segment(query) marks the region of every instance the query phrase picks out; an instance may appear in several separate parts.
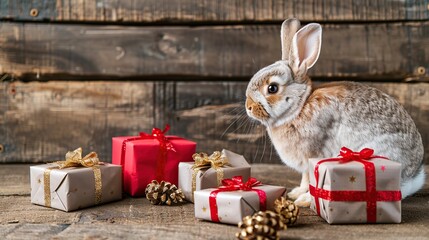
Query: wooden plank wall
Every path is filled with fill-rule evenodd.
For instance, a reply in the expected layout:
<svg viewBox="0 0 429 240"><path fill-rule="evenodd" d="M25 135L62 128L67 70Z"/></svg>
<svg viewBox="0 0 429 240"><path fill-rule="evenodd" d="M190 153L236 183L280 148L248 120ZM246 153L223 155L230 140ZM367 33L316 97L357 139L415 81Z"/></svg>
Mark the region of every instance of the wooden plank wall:
<svg viewBox="0 0 429 240"><path fill-rule="evenodd" d="M171 133L183 136L198 142L198 150L210 152L224 147L243 154L252 162L280 162L262 127L248 120L243 110L244 94L248 80L258 69L279 59L280 55L279 33L281 21L289 17L297 17L305 23L316 21L321 23L324 30L321 57L309 74L318 82L345 80L361 81L379 88L395 97L413 117L422 135L426 150L425 160L429 163L429 6L428 1L393 1L381 0L371 1L341 0L319 1L208 0L202 1L103 0L55 1L40 0L26 1L0 0L0 162L41 162L61 159L66 151L81 146L87 151L97 151L103 160L110 161L111 136L135 135L140 131L150 131L153 126L161 127L168 122L172 125Z"/></svg>
<svg viewBox="0 0 429 240"><path fill-rule="evenodd" d="M197 78L201 76L216 78L234 78L247 79L254 72L280 58L280 24L266 25L251 25L203 27L175 26L159 27L113 26L73 24L2 23L0 41L2 42L0 60L1 68L11 70L15 77L31 80L49 80L53 78L64 78L70 75L77 75L88 79L112 77L121 77L184 76ZM322 52L317 67L311 70L309 74L316 78L333 77L367 77L409 81L420 77L425 79L428 75L419 73L421 68L426 70L428 66L423 64L429 62L429 22L407 23L345 24L324 24L324 35Z"/></svg>

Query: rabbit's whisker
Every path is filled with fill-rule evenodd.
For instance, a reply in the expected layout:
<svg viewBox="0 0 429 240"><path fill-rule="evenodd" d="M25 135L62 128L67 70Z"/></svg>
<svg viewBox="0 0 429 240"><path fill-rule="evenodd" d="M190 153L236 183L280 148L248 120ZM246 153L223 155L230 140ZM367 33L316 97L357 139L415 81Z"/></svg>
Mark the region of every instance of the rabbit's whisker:
<svg viewBox="0 0 429 240"><path fill-rule="evenodd" d="M254 163L257 157L259 150L260 144L257 144L257 149L254 156L252 160L252 163Z"/></svg>
<svg viewBox="0 0 429 240"><path fill-rule="evenodd" d="M263 151L260 158L259 162L262 163L263 158L265 153L266 148L267 138L266 134L263 133Z"/></svg>
<svg viewBox="0 0 429 240"><path fill-rule="evenodd" d="M273 147L273 145L270 138L270 155L269 160L270 164L272 160ZM269 131L271 132L271 128L268 124L267 126ZM267 130L266 132L265 130L265 134L268 134Z"/></svg>
<svg viewBox="0 0 429 240"><path fill-rule="evenodd" d="M248 128L249 130L249 126L251 123L249 120L249 118L245 118L244 122L245 124L244 129L243 127L243 132L244 134L248 133L247 134L249 133ZM239 142L240 138L237 138L237 143Z"/></svg>
<svg viewBox="0 0 429 240"><path fill-rule="evenodd" d="M233 109L228 112L229 113L233 113L237 111L245 111L244 104L246 103L243 101L238 102L236 104L237 106L231 108Z"/></svg>
<svg viewBox="0 0 429 240"><path fill-rule="evenodd" d="M243 113L239 113L235 115L234 118L235 118L233 122L229 124L229 125L221 135L221 138L223 138L223 137L232 126L242 118L246 115ZM238 117L236 116L241 115Z"/></svg>
<svg viewBox="0 0 429 240"><path fill-rule="evenodd" d="M233 131L229 133L233 133L237 131L245 125L247 121L244 120L247 120L246 115L243 114L243 115L238 118L237 121L241 121L241 124L240 122L239 126Z"/></svg>

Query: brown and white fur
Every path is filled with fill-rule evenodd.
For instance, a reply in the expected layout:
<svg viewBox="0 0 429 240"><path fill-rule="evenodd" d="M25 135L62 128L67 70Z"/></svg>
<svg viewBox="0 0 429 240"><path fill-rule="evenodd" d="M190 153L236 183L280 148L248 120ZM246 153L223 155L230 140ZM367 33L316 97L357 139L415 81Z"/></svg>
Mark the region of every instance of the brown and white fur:
<svg viewBox="0 0 429 240"><path fill-rule="evenodd" d="M282 59L258 71L251 79L246 92L246 110L248 115L264 124L279 156L284 163L302 173L302 178L300 186L293 189L288 195L300 206L309 206L311 198L308 192L309 181L308 168L308 159L330 157L337 156L342 145L357 151L366 147L374 149L376 154L385 156L392 160L402 164L401 189L403 198L416 192L424 185L425 175L423 167L423 146L421 137L412 119L400 104L388 95L374 88L362 84L350 82L339 82L327 84L314 88L306 71L315 64L320 53L322 34L322 29L319 24L311 23L300 29L300 22L295 19L289 19L284 22L281 29Z"/></svg>

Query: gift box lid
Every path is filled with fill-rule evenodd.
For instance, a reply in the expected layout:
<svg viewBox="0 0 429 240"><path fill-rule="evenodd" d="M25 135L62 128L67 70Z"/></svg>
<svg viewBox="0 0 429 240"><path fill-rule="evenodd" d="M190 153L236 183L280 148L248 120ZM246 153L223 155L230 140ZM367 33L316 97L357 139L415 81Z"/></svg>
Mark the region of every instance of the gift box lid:
<svg viewBox="0 0 429 240"><path fill-rule="evenodd" d="M228 164L225 165L221 167L225 169L232 168L238 169L249 168L250 170L251 166L250 165L242 155L235 153L225 149L223 149L222 152L222 156L225 156L228 160ZM202 178L207 175L216 175L216 170L207 165L207 169L201 169L200 173L196 176L199 178ZM194 162L182 162L178 164L181 165L187 165L188 168L191 168L194 164ZM243 179L246 180L248 179Z"/></svg>
<svg viewBox="0 0 429 240"><path fill-rule="evenodd" d="M366 191L366 180L364 166L362 163L356 161L352 161L344 163L339 163L339 161L329 161L318 165L319 177L319 188L330 190L345 190ZM380 190L396 190L400 189L401 169L401 164L390 160L379 158L375 158L368 161L374 164L374 167L376 175L376 188ZM316 166L322 159L309 159L310 169L310 184L315 185L316 181L314 171Z"/></svg>
<svg viewBox="0 0 429 240"><path fill-rule="evenodd" d="M139 138L139 136L117 136L112 138L113 141L118 141L122 143L124 141L129 139L133 139L133 141L129 141L128 144L131 144L136 143L141 144L143 141L145 144L153 142L153 144L155 144L159 145L159 141L155 138ZM170 141L175 141L180 140L180 142L184 141L183 142L196 144L195 142L179 136L173 135L166 135L165 137Z"/></svg>

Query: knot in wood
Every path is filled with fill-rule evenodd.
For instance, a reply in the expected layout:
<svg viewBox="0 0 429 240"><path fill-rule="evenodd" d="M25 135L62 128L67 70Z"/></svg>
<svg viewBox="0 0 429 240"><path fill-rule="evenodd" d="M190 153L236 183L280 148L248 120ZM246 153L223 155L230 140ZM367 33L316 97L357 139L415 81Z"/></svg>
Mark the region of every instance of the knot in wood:
<svg viewBox="0 0 429 240"><path fill-rule="evenodd" d="M160 51L166 55L174 55L180 52L180 48L177 44L174 38L166 37L165 36L159 41L158 46Z"/></svg>
<svg viewBox="0 0 429 240"><path fill-rule="evenodd" d="M426 71L425 67L421 66L417 67L417 71L416 69L418 75L421 76L425 75Z"/></svg>
<svg viewBox="0 0 429 240"><path fill-rule="evenodd" d="M37 17L39 12L38 11L36 8L34 8L30 10L30 16L35 17Z"/></svg>

